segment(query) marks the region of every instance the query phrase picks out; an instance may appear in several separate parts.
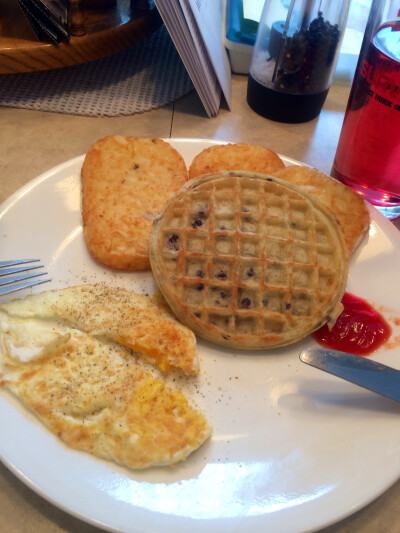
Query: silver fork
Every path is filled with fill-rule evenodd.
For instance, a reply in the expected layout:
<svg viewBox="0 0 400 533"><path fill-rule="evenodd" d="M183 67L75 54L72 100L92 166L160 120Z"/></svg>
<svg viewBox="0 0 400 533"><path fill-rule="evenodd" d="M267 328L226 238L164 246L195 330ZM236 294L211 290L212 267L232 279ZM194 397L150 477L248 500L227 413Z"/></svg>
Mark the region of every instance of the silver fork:
<svg viewBox="0 0 400 533"><path fill-rule="evenodd" d="M24 259L20 260L0 261L0 295L2 295L40 284L51 281L51 279L32 279L40 276L47 275L47 272L40 271L29 273L22 273L32 270L43 268L43 265L32 265L29 263L37 263L41 261L38 259Z"/></svg>

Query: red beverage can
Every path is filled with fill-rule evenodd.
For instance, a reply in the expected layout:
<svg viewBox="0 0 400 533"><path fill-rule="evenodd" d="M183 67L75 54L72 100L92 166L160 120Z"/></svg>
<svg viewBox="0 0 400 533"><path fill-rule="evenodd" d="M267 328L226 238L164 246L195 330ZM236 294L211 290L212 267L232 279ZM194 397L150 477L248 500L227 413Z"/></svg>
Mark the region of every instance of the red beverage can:
<svg viewBox="0 0 400 533"><path fill-rule="evenodd" d="M352 86L331 175L353 188L391 219L400 215L400 19L382 24L368 41L363 43Z"/></svg>

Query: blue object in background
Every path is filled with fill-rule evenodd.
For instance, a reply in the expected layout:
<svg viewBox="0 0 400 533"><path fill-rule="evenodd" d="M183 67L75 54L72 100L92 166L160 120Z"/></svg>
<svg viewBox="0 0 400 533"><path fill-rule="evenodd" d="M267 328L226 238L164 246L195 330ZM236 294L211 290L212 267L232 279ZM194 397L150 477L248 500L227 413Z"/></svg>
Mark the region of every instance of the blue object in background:
<svg viewBox="0 0 400 533"><path fill-rule="evenodd" d="M258 27L258 21L249 18L245 18L244 9L244 0L228 0L226 8L227 10L227 26L226 37L231 41L238 43L250 45L254 46Z"/></svg>

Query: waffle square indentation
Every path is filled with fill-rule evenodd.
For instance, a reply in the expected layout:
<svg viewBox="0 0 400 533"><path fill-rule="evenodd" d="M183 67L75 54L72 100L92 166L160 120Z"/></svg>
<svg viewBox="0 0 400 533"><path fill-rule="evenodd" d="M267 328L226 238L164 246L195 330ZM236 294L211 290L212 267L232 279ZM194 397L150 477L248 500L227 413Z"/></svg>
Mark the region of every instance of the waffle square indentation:
<svg viewBox="0 0 400 533"><path fill-rule="evenodd" d="M166 222L168 228L182 228L184 225L185 214L185 210L181 208L176 208L174 212L168 214L168 218Z"/></svg>
<svg viewBox="0 0 400 533"><path fill-rule="evenodd" d="M264 222L262 231L267 237L276 238L286 238L288 233L288 229L286 224L281 224L283 222L272 219L266 219Z"/></svg>
<svg viewBox="0 0 400 533"><path fill-rule="evenodd" d="M293 243L291 251L292 259L296 263L307 265L314 265L316 261L316 255L314 246L309 246L298 243Z"/></svg>
<svg viewBox="0 0 400 533"><path fill-rule="evenodd" d="M286 307L286 292L267 291L269 290L263 292L262 297L262 304L264 311L275 313L284 314Z"/></svg>
<svg viewBox="0 0 400 533"><path fill-rule="evenodd" d="M268 260L273 261L279 261L284 262L288 261L289 255L289 250L287 242L276 239L267 239L265 243L265 256Z"/></svg>
<svg viewBox="0 0 400 533"><path fill-rule="evenodd" d="M306 289L313 290L316 286L317 277L317 273L315 269L311 268L303 267L298 267L294 266L292 272L292 285L294 289Z"/></svg>
<svg viewBox="0 0 400 533"><path fill-rule="evenodd" d="M193 195L192 200L191 207L194 212L200 212L205 213L209 211L209 198L207 194L203 193L198 193L197 195Z"/></svg>
<svg viewBox="0 0 400 533"><path fill-rule="evenodd" d="M241 213L250 215L258 217L259 213L259 202L257 198L251 197L244 197L243 199L242 197L241 210L240 208Z"/></svg>
<svg viewBox="0 0 400 533"><path fill-rule="evenodd" d="M178 261L177 255L176 257L164 257L164 266L166 275L170 278L175 279L179 272Z"/></svg>
<svg viewBox="0 0 400 533"><path fill-rule="evenodd" d="M249 194L251 194L257 196L262 192L262 186L263 184L258 181L251 178L247 179L240 179L239 183L241 190L242 195L245 196Z"/></svg>
<svg viewBox="0 0 400 533"><path fill-rule="evenodd" d="M244 316L236 315L235 318L236 330L238 334L245 334L250 335L258 333L258 320L256 317L248 316Z"/></svg>
<svg viewBox="0 0 400 533"><path fill-rule="evenodd" d="M319 251L318 249L318 264L320 267L327 268L331 267L332 263L334 263L332 256L332 252L329 250L320 249Z"/></svg>
<svg viewBox="0 0 400 533"><path fill-rule="evenodd" d="M200 305L204 302L205 286L203 283L196 283L192 284L188 284L183 286L183 298L185 302L189 305Z"/></svg>
<svg viewBox="0 0 400 533"><path fill-rule="evenodd" d="M237 291L237 309L260 309L260 294L258 290L255 290L248 287L239 287Z"/></svg>
<svg viewBox="0 0 400 533"><path fill-rule="evenodd" d="M311 226L307 223L301 222L291 222L290 227L291 235L294 240L305 242L312 242Z"/></svg>
<svg viewBox="0 0 400 533"><path fill-rule="evenodd" d="M232 195L230 190L229 193L225 193L224 195L219 194L215 196L214 207L214 211L217 216L225 215L227 214L229 215L235 212L236 207L235 204L235 200L231 197Z"/></svg>
<svg viewBox="0 0 400 533"><path fill-rule="evenodd" d="M234 178L233 180L229 177L221 179L211 182L205 186L209 186L215 191L214 195L225 198L233 196L232 193L234 189L238 186L239 182L239 178Z"/></svg>
<svg viewBox="0 0 400 533"><path fill-rule="evenodd" d="M214 244L214 253L217 255L228 255L232 256L235 252L235 242L233 237L228 235L215 235Z"/></svg>
<svg viewBox="0 0 400 533"><path fill-rule="evenodd" d="M313 215L310 206L302 200L290 200L290 217L292 222L299 223L303 222L304 223L308 221L313 220Z"/></svg>
<svg viewBox="0 0 400 533"><path fill-rule="evenodd" d="M239 252L242 257L247 257L260 258L262 252L261 247L261 243L260 239L256 237L246 236L242 236L240 243L240 248Z"/></svg>
<svg viewBox="0 0 400 533"><path fill-rule="evenodd" d="M281 287L287 287L289 283L289 271L288 266L282 263L277 262L265 263L264 278L265 284L270 286Z"/></svg>
<svg viewBox="0 0 400 533"><path fill-rule="evenodd" d="M292 296L290 311L293 316L302 316L300 317L308 316L312 316L314 308L312 295L300 292L298 293L293 293Z"/></svg>
<svg viewBox="0 0 400 533"><path fill-rule="evenodd" d="M209 245L209 239L207 234L202 234L197 232L193 233L187 235L186 250L190 252L194 252L205 253L208 251Z"/></svg>
<svg viewBox="0 0 400 533"><path fill-rule="evenodd" d="M256 284L258 287L262 276L262 268L260 263L255 261L242 261L239 268L239 273L238 280L240 284L252 285Z"/></svg>
<svg viewBox="0 0 400 533"><path fill-rule="evenodd" d="M171 230L167 231L164 232L164 250L166 251L173 252L177 252L181 247L181 238L179 232Z"/></svg>
<svg viewBox="0 0 400 533"><path fill-rule="evenodd" d="M202 211L197 211L191 212L189 216L188 217L188 222L191 228L195 229L200 229L204 231L207 231L209 226L208 221L208 217L206 213L207 212L200 210Z"/></svg>
<svg viewBox="0 0 400 533"><path fill-rule="evenodd" d="M230 326L230 322L232 319L230 316L222 314L216 313L210 313L209 316L209 320L210 324L215 326L223 330L228 331Z"/></svg>
<svg viewBox="0 0 400 533"><path fill-rule="evenodd" d="M221 215L215 216L214 231L218 232L221 231L226 231L230 232L235 231L236 227L236 219L234 215L233 214L227 215L229 214L225 214Z"/></svg>
<svg viewBox="0 0 400 533"><path fill-rule="evenodd" d="M214 258L212 262L211 269L211 280L216 280L224 282L229 280L229 282L233 281L234 273L234 263L231 261L218 258Z"/></svg>
<svg viewBox="0 0 400 533"><path fill-rule="evenodd" d="M244 215L246 216L241 216L240 221L240 226L239 228L242 233L251 233L255 234L260 233L259 228L259 219L255 217L248 215Z"/></svg>
<svg viewBox="0 0 400 533"><path fill-rule="evenodd" d="M285 206L283 202L279 199L275 199L273 197L270 201L266 202L266 203L264 207L264 213L269 217L275 217L279 219L283 219L285 212Z"/></svg>
<svg viewBox="0 0 400 533"><path fill-rule="evenodd" d="M210 307L225 308L232 307L232 289L229 287L217 286L213 286L209 288L208 296L208 300L207 302Z"/></svg>
<svg viewBox="0 0 400 533"><path fill-rule="evenodd" d="M271 334L280 334L284 331L285 323L282 321L269 318L267 318L263 320L263 329L266 335Z"/></svg>
<svg viewBox="0 0 400 533"><path fill-rule="evenodd" d="M185 273L187 277L205 278L207 271L207 260L196 256L192 257L188 256L186 260L186 269Z"/></svg>

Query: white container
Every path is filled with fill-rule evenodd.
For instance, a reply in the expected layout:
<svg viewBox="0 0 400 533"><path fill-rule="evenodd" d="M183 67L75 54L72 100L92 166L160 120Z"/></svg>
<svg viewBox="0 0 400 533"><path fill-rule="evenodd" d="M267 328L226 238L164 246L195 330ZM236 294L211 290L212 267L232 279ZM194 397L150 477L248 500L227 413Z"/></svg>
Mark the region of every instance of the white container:
<svg viewBox="0 0 400 533"><path fill-rule="evenodd" d="M232 73L243 74L248 75L253 47L252 45L242 44L244 43L239 43L229 40L224 34L224 45L228 51L231 67Z"/></svg>

